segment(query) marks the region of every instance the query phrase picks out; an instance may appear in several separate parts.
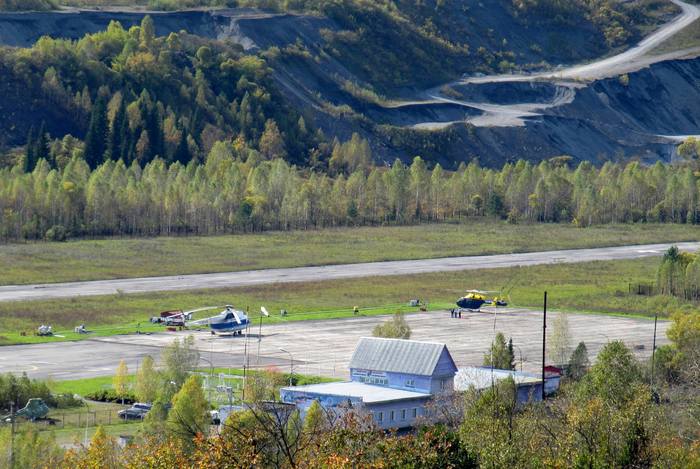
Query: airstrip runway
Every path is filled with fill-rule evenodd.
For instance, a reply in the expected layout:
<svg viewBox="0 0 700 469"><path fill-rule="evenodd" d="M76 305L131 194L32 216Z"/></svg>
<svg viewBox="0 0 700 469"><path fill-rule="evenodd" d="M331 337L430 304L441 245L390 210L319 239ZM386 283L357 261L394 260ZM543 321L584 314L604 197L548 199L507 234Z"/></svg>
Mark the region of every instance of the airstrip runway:
<svg viewBox="0 0 700 469"><path fill-rule="evenodd" d="M133 373L145 355L159 356L161 350L175 338L194 334L201 358L201 366L242 368L247 358L249 366L261 368L275 366L287 372L293 364L294 372L341 378L347 377L347 365L359 337L370 336L375 325L385 320L387 316L359 316L341 319L280 323L262 326L262 336L260 342L257 325L251 328L246 347L246 337L211 336L208 331L114 336L74 342L53 343L1 347L0 372L25 372L32 378L73 379L112 375L121 359L125 360ZM458 366L481 365L494 335L494 330L502 332L514 342L517 368L536 372L541 365L542 329L542 311L505 308L498 310L496 317L490 312L464 314L462 319L452 319L448 311L408 314L407 319L413 331L411 339L446 343ZM582 340L586 343L591 361L603 345L612 340L622 340L641 357L648 357L651 352L654 320L572 313L568 315L572 347ZM668 342L665 333L670 323L659 320L657 346ZM548 337L551 342L553 320L559 313L549 313ZM558 361L554 357L548 356L548 364Z"/></svg>
<svg viewBox="0 0 700 469"><path fill-rule="evenodd" d="M376 276L400 275L536 265L552 263L573 263L606 260L619 260L658 256L674 244L683 251L696 251L700 249L700 243L666 243L656 244L509 254L365 263L219 273L93 281L30 285L0 286L0 301L16 301L40 299L65 298L84 296L140 293L162 291L227 288L279 283L317 281Z"/></svg>

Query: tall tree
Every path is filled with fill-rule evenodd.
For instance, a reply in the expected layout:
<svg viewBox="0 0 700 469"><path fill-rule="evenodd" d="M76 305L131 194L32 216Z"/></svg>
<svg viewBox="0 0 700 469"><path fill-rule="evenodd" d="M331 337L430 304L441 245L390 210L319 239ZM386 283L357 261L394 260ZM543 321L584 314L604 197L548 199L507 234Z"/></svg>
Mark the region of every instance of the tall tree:
<svg viewBox="0 0 700 469"><path fill-rule="evenodd" d="M568 363L567 376L575 380L579 380L584 376L588 369L589 363L587 348L584 342L580 342L572 353Z"/></svg>
<svg viewBox="0 0 700 469"><path fill-rule="evenodd" d="M550 349L552 352L552 356L557 365L564 365L569 357L571 346L571 335L567 313L562 312L557 314L553 322L550 340Z"/></svg>
<svg viewBox="0 0 700 469"><path fill-rule="evenodd" d="M192 157L191 155L187 138L187 132L183 127L180 132L180 137L178 145L175 150L172 159L173 162L178 162L184 166L185 166L190 162Z"/></svg>
<svg viewBox="0 0 700 469"><path fill-rule="evenodd" d="M27 141L25 149L25 153L23 163L23 168L25 173L29 173L33 171L33 170L36 165L37 159L35 153L35 145L34 134L35 130L33 125L28 132Z"/></svg>
<svg viewBox="0 0 700 469"><path fill-rule="evenodd" d="M109 130L107 115L107 105L106 100L103 96L99 96L93 107L88 131L85 141L85 159L92 170L98 167L104 160L105 153L107 149Z"/></svg>
<svg viewBox="0 0 700 469"><path fill-rule="evenodd" d="M154 366L154 359L148 354L143 360L136 376L136 398L141 402L153 403L156 399L160 384L160 377Z"/></svg>
<svg viewBox="0 0 700 469"><path fill-rule="evenodd" d="M208 431L210 417L208 413L209 406L203 393L201 380L198 375L191 375L185 382L181 389L173 398L172 403L172 407L168 415L168 429L187 446L192 447L194 443L194 438L199 435L206 435Z"/></svg>
<svg viewBox="0 0 700 469"><path fill-rule="evenodd" d="M512 342L508 344L503 333L498 332L495 337L488 353L484 357L484 365L497 369L510 370L515 370L515 359L512 346Z"/></svg>
<svg viewBox="0 0 700 469"><path fill-rule="evenodd" d="M268 119L265 125L264 131L260 139L259 146L261 154L267 159L269 160L277 158L286 158L287 154L284 142L277 123L273 119Z"/></svg>
<svg viewBox="0 0 700 469"><path fill-rule="evenodd" d="M128 128L128 120L126 112L126 106L125 99L122 97L120 104L114 116L110 130L109 151L109 157L113 160L125 159L124 150L124 146L127 145L128 135L126 131Z"/></svg>
<svg viewBox="0 0 700 469"><path fill-rule="evenodd" d="M119 363L114 377L113 378L113 386L116 392L119 397L123 397L127 394L128 390L128 368L126 362L122 359Z"/></svg>
<svg viewBox="0 0 700 469"><path fill-rule="evenodd" d="M197 366L199 362L199 354L196 348L194 348L194 337L190 335L182 340L176 339L167 347L162 351L162 362L165 367L163 371L166 384L164 390L166 395L172 396L176 391L180 389L189 375Z"/></svg>

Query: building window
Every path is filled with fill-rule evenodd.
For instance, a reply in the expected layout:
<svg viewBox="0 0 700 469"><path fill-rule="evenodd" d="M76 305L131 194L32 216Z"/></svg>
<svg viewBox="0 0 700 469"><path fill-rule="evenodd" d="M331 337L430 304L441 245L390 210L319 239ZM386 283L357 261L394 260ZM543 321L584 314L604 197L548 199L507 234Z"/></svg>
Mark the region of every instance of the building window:
<svg viewBox="0 0 700 469"><path fill-rule="evenodd" d="M447 387L447 380L443 379L442 381L441 379L440 387L441 391L445 391Z"/></svg>
<svg viewBox="0 0 700 469"><path fill-rule="evenodd" d="M394 421L395 419L395 414L393 410L390 413L390 421Z"/></svg>
<svg viewBox="0 0 700 469"><path fill-rule="evenodd" d="M406 420L406 409L402 409L401 412L401 420Z"/></svg>
<svg viewBox="0 0 700 469"><path fill-rule="evenodd" d="M415 380L411 379L407 380L405 386L409 388L414 388L415 386Z"/></svg>
<svg viewBox="0 0 700 469"><path fill-rule="evenodd" d="M383 412L377 412L376 415L376 419L378 422L382 422L383 420Z"/></svg>
<svg viewBox="0 0 700 469"><path fill-rule="evenodd" d="M417 408L413 408L412 411L412 418L417 418L417 410L418 410Z"/></svg>

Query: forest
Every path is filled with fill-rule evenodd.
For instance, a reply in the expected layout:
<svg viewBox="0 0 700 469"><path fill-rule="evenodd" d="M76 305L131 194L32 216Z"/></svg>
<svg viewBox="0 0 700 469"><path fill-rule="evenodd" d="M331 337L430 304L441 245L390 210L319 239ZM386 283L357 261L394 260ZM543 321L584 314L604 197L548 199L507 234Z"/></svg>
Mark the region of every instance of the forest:
<svg viewBox="0 0 700 469"><path fill-rule="evenodd" d="M193 157L207 153L215 141L237 137L258 148L266 127L274 129L284 138L288 153L275 155L296 163L304 163L314 147L316 136L306 128L303 118L277 93L272 81L271 70L261 57L243 54L239 46L208 40L182 33L157 38L152 18L146 17L140 26L126 30L117 22L112 22L106 31L86 36L77 42L43 37L34 47L26 49L0 49L0 68L5 78L0 86L6 94L8 121L14 123L4 136L6 146L14 142L38 148L24 163L29 170L39 158L46 156L43 140L48 134L57 138L71 135L85 141L85 158L93 169L107 158L124 160L127 164L136 159L142 166L157 156L170 161L177 156L183 164Z"/></svg>
<svg viewBox="0 0 700 469"><path fill-rule="evenodd" d="M521 161L496 169L484 168L473 162L450 172L437 165L431 169L417 156L409 166L397 160L389 166L374 166L368 144L357 135L346 142L335 142L325 168L317 170L295 166L271 153L248 148L244 142L216 142L204 161L172 162L157 158L141 166L138 161L109 160L92 168L82 156L82 147L71 138L53 142L48 151L57 168L42 157L28 173L20 163L0 170L0 237L5 240L39 239L62 240L68 237L125 235L141 236L198 234L202 235L256 231L387 224L408 224L432 221L457 221L471 217L498 217L511 223L542 222L570 223L583 228L594 224L660 222L697 224L700 220L699 180L692 163L672 165L660 163L654 165L606 163L601 168L585 162L570 168L571 160L563 156L537 164ZM284 153L284 144L280 139L272 147Z"/></svg>

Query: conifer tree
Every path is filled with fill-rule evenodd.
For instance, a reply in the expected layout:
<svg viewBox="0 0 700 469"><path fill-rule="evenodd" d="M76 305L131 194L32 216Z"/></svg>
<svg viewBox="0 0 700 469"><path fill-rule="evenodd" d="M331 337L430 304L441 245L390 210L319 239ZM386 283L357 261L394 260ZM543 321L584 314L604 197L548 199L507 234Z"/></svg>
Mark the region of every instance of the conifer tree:
<svg viewBox="0 0 700 469"><path fill-rule="evenodd" d="M25 153L23 163L24 163L23 168L25 173L29 173L32 172L36 164L34 134L35 130L33 125L28 132L27 141L25 149Z"/></svg>
<svg viewBox="0 0 700 469"><path fill-rule="evenodd" d="M104 160L105 153L107 149L108 130L107 107L105 97L99 96L93 107L88 131L85 141L85 159L92 170L98 167Z"/></svg>
<svg viewBox="0 0 700 469"><path fill-rule="evenodd" d="M128 121L126 113L126 106L125 99L122 98L120 105L116 112L111 126L109 146L109 155L112 160L124 159L123 150L124 147L126 134L125 129L128 130Z"/></svg>
<svg viewBox="0 0 700 469"><path fill-rule="evenodd" d="M186 166L190 161L192 157L191 156L188 143L186 130L183 128L180 132L180 137L178 145L176 148L172 158L172 162L178 162L184 166Z"/></svg>

